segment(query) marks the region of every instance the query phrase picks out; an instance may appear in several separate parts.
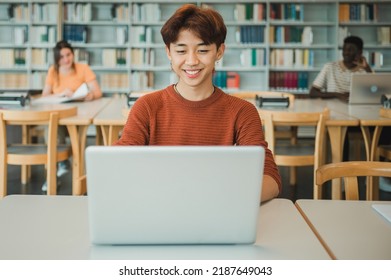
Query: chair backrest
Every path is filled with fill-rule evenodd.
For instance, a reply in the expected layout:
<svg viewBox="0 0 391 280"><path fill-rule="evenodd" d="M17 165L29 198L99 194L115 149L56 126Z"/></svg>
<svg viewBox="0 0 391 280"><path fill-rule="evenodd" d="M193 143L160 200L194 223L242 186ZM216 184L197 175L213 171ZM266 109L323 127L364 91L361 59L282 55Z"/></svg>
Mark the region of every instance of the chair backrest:
<svg viewBox="0 0 391 280"><path fill-rule="evenodd" d="M292 167L305 166L314 166L314 171L324 162L325 131L325 122L329 117L329 109L325 107L324 111L303 113L299 112L279 111L264 111L262 115L264 124L265 134L265 138L268 143L269 149L273 152L275 161L278 166L288 166ZM290 126L294 127L307 126L312 126L316 128L316 132L314 142L314 149L313 153L308 154L298 153L296 155L294 149L289 149L280 153L277 149L276 142L277 137L275 131L278 126ZM314 196L319 196L318 190L314 184Z"/></svg>
<svg viewBox="0 0 391 280"><path fill-rule="evenodd" d="M1 123L0 132L2 136L6 137L6 125L18 125L22 126L27 125L48 125L48 147L51 147L51 141L55 140L53 143L54 147L56 144L58 125L59 114L54 111L15 111L11 110L9 111L5 110L0 112L0 119Z"/></svg>
<svg viewBox="0 0 391 280"><path fill-rule="evenodd" d="M324 183L330 180L340 178L344 178L345 194L345 200L359 200L359 196L358 177L370 176L377 177L381 176L384 177L391 177L391 162L367 161L351 161L347 162L332 163L321 166L316 170L315 182L321 192Z"/></svg>

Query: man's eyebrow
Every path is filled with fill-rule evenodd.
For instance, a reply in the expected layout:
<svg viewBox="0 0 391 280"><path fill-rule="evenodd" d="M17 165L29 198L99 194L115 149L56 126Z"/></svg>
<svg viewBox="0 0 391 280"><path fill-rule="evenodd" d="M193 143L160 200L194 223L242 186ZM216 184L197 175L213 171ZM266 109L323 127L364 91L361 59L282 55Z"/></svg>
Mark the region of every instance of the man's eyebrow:
<svg viewBox="0 0 391 280"><path fill-rule="evenodd" d="M187 46L186 44L182 43L174 43L173 42L174 46L178 47L182 47ZM207 46L210 45L204 42L202 42L196 45L199 46Z"/></svg>

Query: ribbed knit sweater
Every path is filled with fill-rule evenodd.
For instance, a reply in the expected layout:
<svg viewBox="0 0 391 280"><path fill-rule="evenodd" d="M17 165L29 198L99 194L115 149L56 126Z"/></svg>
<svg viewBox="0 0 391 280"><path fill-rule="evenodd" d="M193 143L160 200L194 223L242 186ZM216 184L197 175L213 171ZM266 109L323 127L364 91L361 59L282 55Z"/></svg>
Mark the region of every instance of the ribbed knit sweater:
<svg viewBox="0 0 391 280"><path fill-rule="evenodd" d="M281 192L281 178L271 152L267 147L263 132L262 125L259 115L254 105L244 100L226 94L218 88L209 98L201 101L188 101L174 91L173 84L166 88L140 97L131 109L121 137L114 145L199 145L229 145L260 146L264 147L266 156L265 160L264 173L273 177L278 184Z"/></svg>

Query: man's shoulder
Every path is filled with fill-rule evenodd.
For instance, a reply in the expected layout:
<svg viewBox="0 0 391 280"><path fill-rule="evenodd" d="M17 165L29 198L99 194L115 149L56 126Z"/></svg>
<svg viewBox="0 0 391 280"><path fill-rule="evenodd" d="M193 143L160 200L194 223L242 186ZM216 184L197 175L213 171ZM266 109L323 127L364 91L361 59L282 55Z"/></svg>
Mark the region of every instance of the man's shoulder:
<svg viewBox="0 0 391 280"><path fill-rule="evenodd" d="M324 66L325 69L336 69L340 68L340 62L338 61L330 61L332 62L327 62Z"/></svg>

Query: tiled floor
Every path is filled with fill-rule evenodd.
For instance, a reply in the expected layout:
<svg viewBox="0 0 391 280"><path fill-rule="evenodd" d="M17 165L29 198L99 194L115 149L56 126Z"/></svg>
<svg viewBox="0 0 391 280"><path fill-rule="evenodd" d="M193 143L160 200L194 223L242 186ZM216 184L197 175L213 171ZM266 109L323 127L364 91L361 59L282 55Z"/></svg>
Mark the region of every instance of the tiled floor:
<svg viewBox="0 0 391 280"><path fill-rule="evenodd" d="M298 183L296 187L289 186L289 169L285 167L281 167L280 170L283 182L283 189L280 197L290 199L294 201L298 199L312 199L313 189L313 180L312 167L302 167L297 169L297 173ZM42 185L45 179L45 171L43 166L33 166L31 180L27 185L22 185L20 181L20 166L8 166L8 194L47 194L41 190ZM60 185L58 188L58 195L71 195L72 192L71 187L71 179L72 181L71 171L60 178ZM391 200L391 192L380 191L380 200ZM361 193L364 194L365 190L364 184L361 189ZM94 139L89 139L87 143L94 143ZM326 192L326 196L329 196L329 192Z"/></svg>

